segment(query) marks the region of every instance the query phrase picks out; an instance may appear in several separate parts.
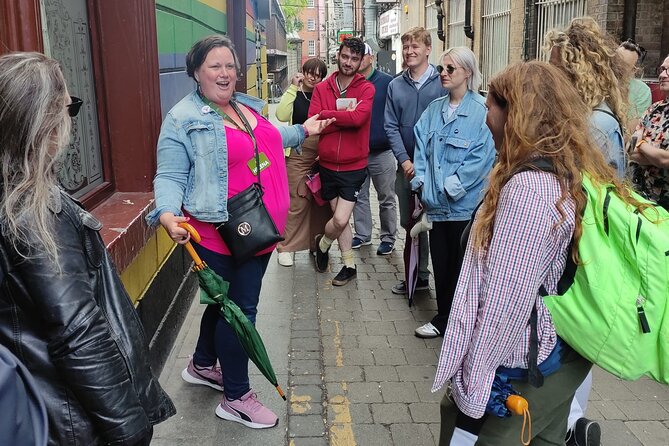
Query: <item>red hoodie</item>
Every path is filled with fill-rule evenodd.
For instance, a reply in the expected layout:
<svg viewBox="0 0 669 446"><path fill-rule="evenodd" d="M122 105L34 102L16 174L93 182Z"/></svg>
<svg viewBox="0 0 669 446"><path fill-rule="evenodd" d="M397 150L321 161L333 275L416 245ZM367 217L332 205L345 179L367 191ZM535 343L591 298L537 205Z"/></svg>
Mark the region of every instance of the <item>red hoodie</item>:
<svg viewBox="0 0 669 446"><path fill-rule="evenodd" d="M313 93L309 109L308 116L319 113L321 119L336 118L335 122L329 126L321 133L318 145L319 164L326 168L335 171L348 171L364 169L367 165L369 146L371 115L375 91L373 84L367 81L363 75L356 74L347 89L344 96L341 96L335 80L338 72L334 73L316 86ZM341 97L358 99L355 110L349 111L336 111L336 100Z"/></svg>

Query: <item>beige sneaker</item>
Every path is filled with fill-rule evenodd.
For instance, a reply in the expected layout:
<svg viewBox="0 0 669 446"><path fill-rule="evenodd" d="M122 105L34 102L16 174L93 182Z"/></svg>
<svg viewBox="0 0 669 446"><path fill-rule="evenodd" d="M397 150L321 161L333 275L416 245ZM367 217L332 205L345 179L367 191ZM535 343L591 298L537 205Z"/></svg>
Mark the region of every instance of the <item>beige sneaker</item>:
<svg viewBox="0 0 669 446"><path fill-rule="evenodd" d="M291 252L278 252L278 263L282 266L289 267L293 266L294 263L293 258L293 253Z"/></svg>

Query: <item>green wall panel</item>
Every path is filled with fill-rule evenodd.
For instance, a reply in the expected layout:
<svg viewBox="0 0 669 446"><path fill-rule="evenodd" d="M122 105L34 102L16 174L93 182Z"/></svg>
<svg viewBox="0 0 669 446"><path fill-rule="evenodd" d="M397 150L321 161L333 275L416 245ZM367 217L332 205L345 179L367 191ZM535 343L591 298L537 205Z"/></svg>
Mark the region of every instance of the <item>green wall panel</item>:
<svg viewBox="0 0 669 446"><path fill-rule="evenodd" d="M163 11L158 10L156 13L158 49L159 54L167 54L175 52L175 29L174 16Z"/></svg>
<svg viewBox="0 0 669 446"><path fill-rule="evenodd" d="M187 52L195 41L204 36L216 33L227 34L227 15L196 0L156 0L158 46L159 54L182 54Z"/></svg>

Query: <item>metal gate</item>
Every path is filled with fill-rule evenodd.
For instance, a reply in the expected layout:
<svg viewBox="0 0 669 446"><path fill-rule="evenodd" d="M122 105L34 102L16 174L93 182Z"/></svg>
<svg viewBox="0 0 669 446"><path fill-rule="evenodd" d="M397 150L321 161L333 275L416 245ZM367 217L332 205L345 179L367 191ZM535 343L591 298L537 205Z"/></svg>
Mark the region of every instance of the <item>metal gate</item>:
<svg viewBox="0 0 669 446"><path fill-rule="evenodd" d="M511 0L483 0L482 9L482 28L481 35L482 39L481 60L482 83L481 88L487 90L490 78L505 67L509 61L509 49L511 14Z"/></svg>
<svg viewBox="0 0 669 446"><path fill-rule="evenodd" d="M586 0L544 0L536 2L537 12L537 17L536 40L537 41L536 54L538 59L547 60L550 55L542 53L546 33L553 29L564 29L573 18L584 16L586 12Z"/></svg>

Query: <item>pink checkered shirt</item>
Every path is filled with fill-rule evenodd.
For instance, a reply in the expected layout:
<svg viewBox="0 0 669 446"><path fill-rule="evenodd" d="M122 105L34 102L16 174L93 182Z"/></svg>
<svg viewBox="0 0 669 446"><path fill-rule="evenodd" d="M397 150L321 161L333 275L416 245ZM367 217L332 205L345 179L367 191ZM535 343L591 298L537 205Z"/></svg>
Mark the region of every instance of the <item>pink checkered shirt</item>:
<svg viewBox="0 0 669 446"><path fill-rule="evenodd" d="M547 172L526 171L514 175L503 188L500 194L492 238L485 255L475 254L470 243L466 251L443 344L432 392L437 392L449 378L452 384L452 396L459 409L470 417L479 418L484 414L496 370L499 366L527 368L527 355L529 350L530 328L529 322L532 306L536 303L538 315L539 362L543 361L555 346L557 337L550 315L538 293L542 283L549 293L554 293L565 266L575 223L574 219L575 207L572 199L562 204L566 214L564 222L556 206L562 191L555 176Z"/></svg>

